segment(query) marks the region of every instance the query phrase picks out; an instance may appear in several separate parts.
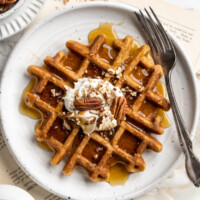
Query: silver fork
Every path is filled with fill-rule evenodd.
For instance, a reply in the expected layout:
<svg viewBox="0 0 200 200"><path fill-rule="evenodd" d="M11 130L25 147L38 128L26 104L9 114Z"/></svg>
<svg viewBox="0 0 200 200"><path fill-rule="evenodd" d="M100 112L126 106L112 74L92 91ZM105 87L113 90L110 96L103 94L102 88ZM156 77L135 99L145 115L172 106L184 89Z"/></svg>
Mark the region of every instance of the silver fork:
<svg viewBox="0 0 200 200"><path fill-rule="evenodd" d="M185 163L186 169L188 176L195 186L198 187L200 186L200 163L198 159L194 154L192 148L192 143L189 136L189 133L186 128L182 117L177 104L172 88L171 81L171 74L176 62L176 53L172 42L168 36L161 23L153 10L149 7L152 13L153 18L146 9L144 9L148 17L144 16L144 15L140 9L139 13L135 12L137 18L145 35L149 42L152 49L153 57L156 64L160 64L163 68L166 86L168 94L172 109L173 114L180 143L181 146L185 155Z"/></svg>

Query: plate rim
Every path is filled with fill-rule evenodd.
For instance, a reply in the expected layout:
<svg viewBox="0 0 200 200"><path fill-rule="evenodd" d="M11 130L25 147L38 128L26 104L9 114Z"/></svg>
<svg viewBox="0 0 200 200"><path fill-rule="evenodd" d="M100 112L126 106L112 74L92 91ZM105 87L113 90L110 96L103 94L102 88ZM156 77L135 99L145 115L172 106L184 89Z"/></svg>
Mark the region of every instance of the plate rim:
<svg viewBox="0 0 200 200"><path fill-rule="evenodd" d="M75 3L68 5L61 9L45 17L38 22L29 29L20 39L12 51L9 57L3 70L2 75L0 87L0 91L2 91L5 77L5 74L7 70L7 66L9 66L9 63L12 57L15 53L18 48L28 37L32 32L34 32L44 24L65 13L79 9L95 7L108 7L116 9L121 9L127 12L127 11L131 12L138 11L138 8L124 3L114 2L103 2L83 2ZM3 117L2 109L0 109L0 113L1 123L0 121L1 126L0 127L7 146L11 154L17 163L24 172L34 181L43 188L50 192L55 194L58 196L66 198L66 197L49 187L44 184L38 179L31 175L31 173L25 168L23 166L17 158L13 150L14 149L7 139L5 132L6 132L3 123ZM131 192L123 196L119 197L119 199L126 199L135 198L140 196L154 189L166 179L169 175L179 164L183 158L184 154L181 152L177 159L165 173L160 179L154 181L154 183L142 190L138 192L131 196ZM189 72L191 76L194 87L194 91L195 95L194 100L196 105L195 108L199 108L199 102L198 100L199 92L197 88L197 82L192 65L189 58L188 58L184 49L174 36L168 30L168 34L175 44L175 47L179 49L185 60L188 67ZM191 139L194 139L195 133L197 126L199 114L199 109L196 109L194 116L194 120L192 126L190 134ZM0 108L2 107L2 92L0 98ZM79 200L73 197L71 198Z"/></svg>
<svg viewBox="0 0 200 200"><path fill-rule="evenodd" d="M12 11L16 11L16 14L15 13L15 12L10 13L9 15L2 18L0 18L3 22L0 26L0 29L4 26L7 32L7 36L3 36L1 30L0 33L0 41L2 41L13 36L22 31L33 22L33 21L36 17L38 13L41 9L43 6L45 2L45 0L30 0L29 2L24 0L21 0L21 1L15 5L18 7L12 7L14 8L10 10ZM9 24L12 24L12 31L15 31L10 33L7 28L7 27L5 26ZM30 20L25 20L24 15L27 17L28 15L32 16L28 19ZM34 16L30 15L30 14L30 10L32 13L33 11L35 12ZM19 19L18 18L24 22L25 22L25 24L19 23ZM33 6L37 5L35 9L29 7ZM37 6L39 5L34 2L36 1L40 3L40 6ZM19 10L22 9L22 11L20 14ZM11 18L14 16L12 15L16 15L15 18ZM23 5L23 3L27 3L27 5ZM13 26L13 22L15 25L15 26ZM19 5L17 5L17 4L21 4ZM7 14L7 12L4 13ZM17 26L17 28L15 27L16 26ZM13 10L14 9L16 10Z"/></svg>
<svg viewBox="0 0 200 200"><path fill-rule="evenodd" d="M22 6L22 4L26 1L24 0L20 0L15 4L17 5L15 5L7 11L6 11L1 14L0 15L0 20L2 20L9 16L13 14L13 12Z"/></svg>

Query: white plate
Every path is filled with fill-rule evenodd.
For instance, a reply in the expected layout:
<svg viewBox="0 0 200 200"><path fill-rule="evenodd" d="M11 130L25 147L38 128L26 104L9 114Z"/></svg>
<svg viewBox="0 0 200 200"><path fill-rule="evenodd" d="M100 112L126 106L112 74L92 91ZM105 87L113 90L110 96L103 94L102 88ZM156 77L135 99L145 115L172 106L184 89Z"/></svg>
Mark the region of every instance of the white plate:
<svg viewBox="0 0 200 200"><path fill-rule="evenodd" d="M71 176L67 177L62 174L62 169L64 165L64 161L56 166L51 166L49 162L52 156L52 153L44 151L37 146L34 137L34 128L36 121L21 115L18 110L19 105L22 92L24 88L28 83L30 79L26 71L27 67L32 64L43 66L43 60L47 55L53 56L60 50L66 50L65 45L66 41L73 39L88 44L87 36L89 31L97 27L100 22L111 22L115 24L115 28L120 38L130 35L137 39L141 44L145 43L133 12L136 9L122 4L98 2L80 4L75 6L69 6L53 15L41 21L27 32L19 42L12 53L7 64L3 74L2 85L1 108L2 126L5 139L12 154L23 170L34 180L39 184L51 192L65 198L70 197L73 199L99 199L127 199L134 198L154 188L168 175L170 171L176 167L182 157L180 146L178 141L175 127L171 112L168 113L171 120L171 126L165 131L164 135L156 136L162 143L164 147L162 153L146 152L144 155L147 167L145 171L141 173L131 174L125 186L117 186L113 187L106 182L98 183L94 183L88 180L86 173L79 169L76 169ZM194 76L189 62L183 50L177 42L175 42L177 53L177 64L172 77L172 82L177 100L186 125L193 138L197 121L198 110L197 112L197 89ZM117 25L121 21L125 22L121 26Z"/></svg>
<svg viewBox="0 0 200 200"><path fill-rule="evenodd" d="M3 17L1 18L0 16L0 41L13 35L21 31L27 27L33 20L36 16L39 11L43 5L44 4L44 0L30 0L26 1L24 0L20 0L15 6L8 11L2 14Z"/></svg>
<svg viewBox="0 0 200 200"><path fill-rule="evenodd" d="M0 200L34 200L32 196L29 193L22 189L18 187L11 185L0 185Z"/></svg>
<svg viewBox="0 0 200 200"><path fill-rule="evenodd" d="M1 20L6 17L7 17L13 13L13 12L17 12L15 11L26 1L24 0L19 0L15 3L13 4L15 5L11 5L9 10L0 14L0 20Z"/></svg>

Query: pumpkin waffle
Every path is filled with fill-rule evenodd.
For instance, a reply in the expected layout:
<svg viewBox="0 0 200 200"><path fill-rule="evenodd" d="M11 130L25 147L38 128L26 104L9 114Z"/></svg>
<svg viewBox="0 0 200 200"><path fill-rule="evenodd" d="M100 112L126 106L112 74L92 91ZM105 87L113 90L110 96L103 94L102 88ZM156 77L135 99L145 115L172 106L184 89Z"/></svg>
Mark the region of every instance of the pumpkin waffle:
<svg viewBox="0 0 200 200"><path fill-rule="evenodd" d="M41 67L32 65L28 69L29 74L37 78L37 82L33 90L27 93L25 97L26 104L40 112L42 116L42 121L35 131L35 136L37 140L46 142L55 152L51 162L54 165L58 164L63 158L67 156L67 160L63 170L64 175L70 175L76 167L80 166L87 172L91 180L96 181L103 181L108 179L109 175L109 167L119 163L124 164L129 172L137 172L145 170L145 163L142 154L149 149L159 153L162 149L162 144L151 134L162 134L161 119L157 114L158 109L162 109L166 111L170 109L170 105L167 99L158 94L156 87L163 73L161 65L155 65L149 55L150 47L145 44L132 53L133 38L127 35L124 40L116 39L114 41L112 47L106 44L104 35L98 35L94 41L88 46L75 41L69 41L65 44L69 50L68 53L58 52L55 57L47 57L44 61L46 67ZM124 95L127 101L126 116L124 120L119 123L117 127L109 131L100 131L91 133L90 136L84 134L81 128L74 122L67 119L63 99L69 87L73 87L74 82L83 77L99 78L109 81L114 85L120 88Z"/></svg>

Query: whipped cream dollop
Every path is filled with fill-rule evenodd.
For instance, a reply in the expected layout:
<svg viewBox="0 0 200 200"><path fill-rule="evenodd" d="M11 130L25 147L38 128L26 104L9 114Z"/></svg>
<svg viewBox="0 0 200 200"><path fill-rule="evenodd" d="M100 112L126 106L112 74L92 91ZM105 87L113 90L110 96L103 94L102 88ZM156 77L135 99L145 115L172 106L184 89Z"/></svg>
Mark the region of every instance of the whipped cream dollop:
<svg viewBox="0 0 200 200"><path fill-rule="evenodd" d="M117 122L112 113L111 112L111 106L114 99L119 96L123 96L123 94L121 90L117 87L113 86L110 82L99 79L85 78L81 78L83 79L78 79L78 81L74 83L74 88L70 88L68 89L64 98L65 106L68 111L71 112L70 119L76 121L76 123L82 127L84 133L88 135L94 131L101 131L110 130L115 127L117 126ZM101 99L102 100L101 104L101 108L98 110L91 110L81 111L76 109L74 103L75 101L79 99L87 98L89 97L96 97Z"/></svg>

